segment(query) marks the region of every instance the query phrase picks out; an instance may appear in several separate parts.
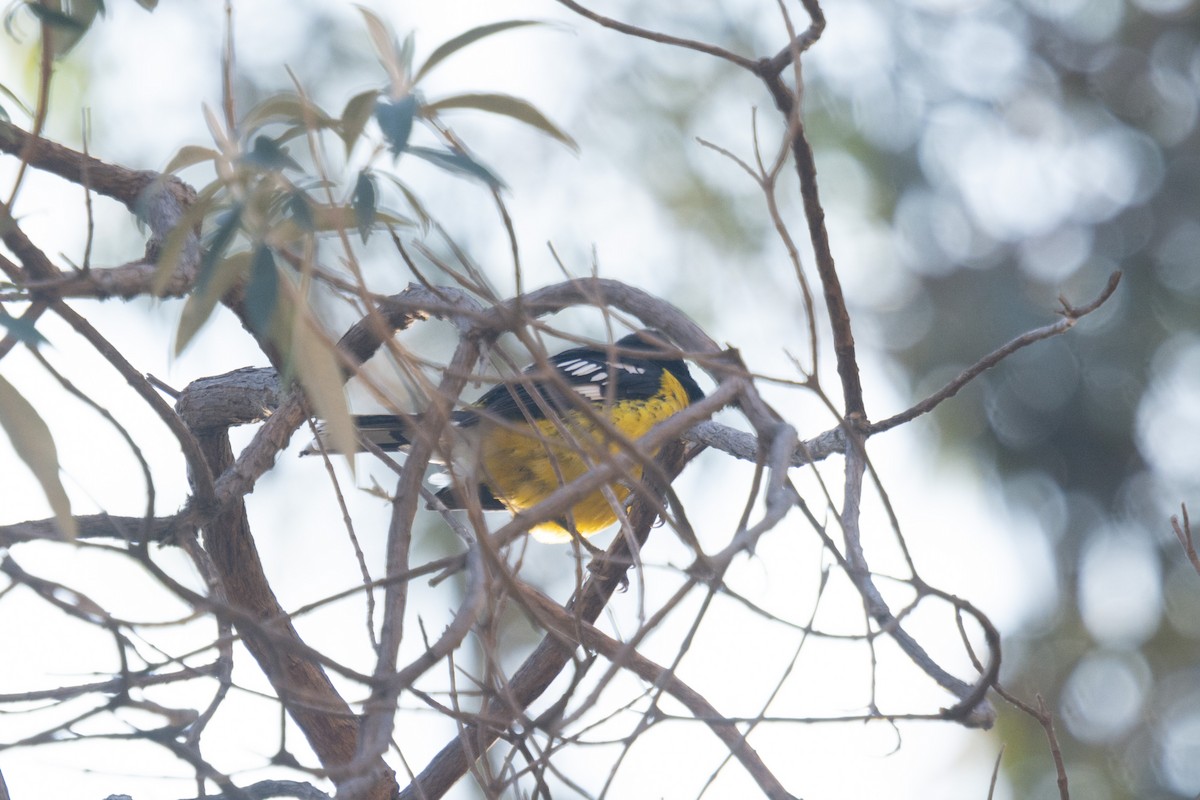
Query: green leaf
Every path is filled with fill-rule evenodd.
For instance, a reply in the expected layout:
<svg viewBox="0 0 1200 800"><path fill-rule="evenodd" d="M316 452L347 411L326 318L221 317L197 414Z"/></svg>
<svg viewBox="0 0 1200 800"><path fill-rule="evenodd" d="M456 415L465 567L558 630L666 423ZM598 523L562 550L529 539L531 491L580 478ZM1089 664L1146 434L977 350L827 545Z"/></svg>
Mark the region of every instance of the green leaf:
<svg viewBox="0 0 1200 800"><path fill-rule="evenodd" d="M424 206L414 191L406 184L395 176L388 173L384 173L385 177L392 181L403 195L416 215L422 229L427 231L432 223L433 219Z"/></svg>
<svg viewBox="0 0 1200 800"><path fill-rule="evenodd" d="M358 215L356 209L351 205L337 205L315 204L312 206L314 231L320 233L358 228ZM372 230L375 226L384 225L415 226L412 220L397 214L387 213L376 207L374 218L371 222Z"/></svg>
<svg viewBox="0 0 1200 800"><path fill-rule="evenodd" d="M245 292L245 311L252 330L262 336L268 334L277 303L278 293L278 277L275 260L270 248L264 244L260 244L255 251L250 265L250 279Z"/></svg>
<svg viewBox="0 0 1200 800"><path fill-rule="evenodd" d="M6 98L17 106L24 115L30 118L34 116L33 112L10 90L2 84L0 84L0 97ZM5 108L0 107L0 117L7 121L11 121L11 117Z"/></svg>
<svg viewBox="0 0 1200 800"><path fill-rule="evenodd" d="M505 188L505 184L489 170L466 154L461 152L436 150L431 148L419 147L409 147L406 152L425 160L449 172L458 173L481 179L493 189Z"/></svg>
<svg viewBox="0 0 1200 800"><path fill-rule="evenodd" d="M7 380L0 376L0 425L8 436L16 453L29 468L40 485L48 500L58 526L63 535L69 539L74 539L78 532L76 522L71 513L70 502L59 477L59 467L56 448L48 427L36 410Z"/></svg>
<svg viewBox="0 0 1200 800"><path fill-rule="evenodd" d="M25 6L45 25L44 37L46 46L55 59L65 56L82 38L90 28L97 15L104 12L102 0L74 0L70 6L70 12L66 13L37 2L26 2Z"/></svg>
<svg viewBox="0 0 1200 800"><path fill-rule="evenodd" d="M157 265L151 289L153 294L160 295L164 292L177 268L186 248L192 240L192 236L210 209L219 184L214 182L199 192L197 198L184 213L175 226L165 238L157 255Z"/></svg>
<svg viewBox="0 0 1200 800"><path fill-rule="evenodd" d="M250 253L242 251L231 255L215 266L212 276L204 290L198 290L189 295L180 317L180 321L176 332L174 352L177 357L187 346L211 315L218 301L235 285L244 278L249 266Z"/></svg>
<svg viewBox="0 0 1200 800"><path fill-rule="evenodd" d="M81 19L77 19L74 15L67 14L40 4L37 0L27 0L26 7L42 22L52 27L65 29L80 32L87 31L87 23Z"/></svg>
<svg viewBox="0 0 1200 800"><path fill-rule="evenodd" d="M345 144L347 157L361 135L366 124L374 112L379 92L375 90L369 90L354 96L347 103L342 113L340 134Z"/></svg>
<svg viewBox="0 0 1200 800"><path fill-rule="evenodd" d="M242 204L237 204L217 216L218 227L211 235L208 248L202 256L199 272L197 278L197 291L205 291L212 276L214 267L221 258L232 241L240 225L243 208Z"/></svg>
<svg viewBox="0 0 1200 800"><path fill-rule="evenodd" d="M420 100L413 94L394 101L380 98L375 106L375 116L389 145L389 149L394 155L398 155L405 150L412 130L414 118L420 109Z"/></svg>
<svg viewBox="0 0 1200 800"><path fill-rule="evenodd" d="M397 56L402 67L404 76L408 76L412 74L412 64L415 51L415 37L414 32L410 31L406 36L397 51ZM411 85L406 81L402 88L407 89Z"/></svg>
<svg viewBox="0 0 1200 800"><path fill-rule="evenodd" d="M388 73L392 86L392 91L397 94L404 94L407 89L407 76L409 72L402 53L396 44L394 35L387 23L371 11L359 6L359 11L363 14L372 43L381 62Z"/></svg>
<svg viewBox="0 0 1200 800"><path fill-rule="evenodd" d="M230 132L226 131L223 121L219 118L214 110L206 103L202 103L201 109L206 124L215 142L223 153L232 154L235 150L235 144L231 136Z"/></svg>
<svg viewBox="0 0 1200 800"><path fill-rule="evenodd" d="M476 27L445 42L437 47L415 74L412 83L416 84L430 71L448 56L482 38L507 30L519 27L545 24L534 20L511 20Z"/></svg>
<svg viewBox="0 0 1200 800"><path fill-rule="evenodd" d="M240 126L242 130L251 131L266 124L274 122L283 122L307 128L314 125L318 127L331 127L337 122L317 105L306 98L294 93L284 92L267 98L248 112L243 118Z"/></svg>
<svg viewBox="0 0 1200 800"><path fill-rule="evenodd" d="M316 227L310 199L305 191L301 189L297 189L289 195L286 206L291 217L301 229L310 232L314 231Z"/></svg>
<svg viewBox="0 0 1200 800"><path fill-rule="evenodd" d="M145 9L149 11L152 11L156 9L159 0L136 0L137 3Z"/></svg>
<svg viewBox="0 0 1200 800"><path fill-rule="evenodd" d="M425 105L425 111L434 113L451 109L475 109L510 117L540 130L577 152L579 148L575 140L555 125L530 103L522 99L508 95L492 93L474 93L453 96Z"/></svg>
<svg viewBox="0 0 1200 800"><path fill-rule="evenodd" d="M219 154L214 149L193 145L184 145L174 156L163 171L167 173L174 173L185 168L217 158Z"/></svg>
<svg viewBox="0 0 1200 800"><path fill-rule="evenodd" d="M269 137L260 135L255 138L251 151L243 156L240 161L266 170L279 171L286 169L302 170L300 165L288 155L287 150Z"/></svg>
<svg viewBox="0 0 1200 800"><path fill-rule="evenodd" d="M377 189L374 176L369 170L364 169L359 173L352 199L356 224L364 245L368 238L371 228L375 221L377 209Z"/></svg>
<svg viewBox="0 0 1200 800"><path fill-rule="evenodd" d="M357 432L348 410L344 390L344 376L332 344L310 327L313 323L306 313L296 313L293 327L289 361L315 410L324 421L333 449L351 455L358 450Z"/></svg>
<svg viewBox="0 0 1200 800"><path fill-rule="evenodd" d="M36 330L34 322L27 319L14 317L8 313L6 309L0 306L0 325L7 329L16 339L28 345L35 347L42 344L48 343L45 337Z"/></svg>

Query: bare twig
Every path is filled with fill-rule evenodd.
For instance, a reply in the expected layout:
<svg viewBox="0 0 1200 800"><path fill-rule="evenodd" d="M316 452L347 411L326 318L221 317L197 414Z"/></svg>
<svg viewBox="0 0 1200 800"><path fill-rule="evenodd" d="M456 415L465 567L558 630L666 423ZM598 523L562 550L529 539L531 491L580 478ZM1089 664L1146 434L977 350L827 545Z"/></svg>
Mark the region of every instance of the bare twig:
<svg viewBox="0 0 1200 800"><path fill-rule="evenodd" d="M1069 784L1062 753L1055 730L1053 716L1048 709L1043 698L1040 694L1036 695L1037 708L1035 708L1021 700L998 684L993 687L1000 696L1039 723L1045 734L1055 768L1060 800L1070 800Z"/></svg>
<svg viewBox="0 0 1200 800"><path fill-rule="evenodd" d="M870 424L867 428L868 435L885 431L910 421L934 409L943 401L952 397L971 381L1015 352L1034 343L1070 331L1080 319L1094 311L1110 298L1118 286L1121 276L1121 272L1113 272L1103 290L1095 300L1082 307L1071 307L1063 300L1064 318L1057 322L1028 332L1012 340L974 363L942 388L905 411L881 421Z"/></svg>
<svg viewBox="0 0 1200 800"><path fill-rule="evenodd" d="M652 685L664 687L665 691L685 706L699 719L705 722L746 769L766 796L774 800L795 800L793 795L787 791L747 742L744 734L732 723L728 722L705 699L677 677L673 671L664 668L632 650L627 644L613 639L586 622L582 623L560 607L537 593L530 592L539 601L543 612L549 617L560 634L572 638L578 636L580 644L605 656L621 667L630 670Z"/></svg>
<svg viewBox="0 0 1200 800"><path fill-rule="evenodd" d="M1186 504L1181 504L1182 526L1178 517L1173 515L1170 519L1173 531L1183 547L1186 555L1196 572L1200 575L1200 559L1195 548Z"/></svg>
<svg viewBox="0 0 1200 800"><path fill-rule="evenodd" d="M987 800L993 800L995 791L998 781L1000 767L1005 749L1003 745L999 749L989 783L989 788L987 796Z"/></svg>
<svg viewBox="0 0 1200 800"><path fill-rule="evenodd" d="M571 0L558 0L559 3L576 13L604 27L632 36L663 44L689 49L725 60L750 71L754 71L758 62L714 45L661 33L631 25L597 13Z"/></svg>
<svg viewBox="0 0 1200 800"><path fill-rule="evenodd" d="M223 793L217 794L208 794L194 800L266 800L279 797L294 798L298 800L331 800L330 795L318 789L310 784L292 781L264 780L248 786L239 788L236 794Z"/></svg>
<svg viewBox="0 0 1200 800"><path fill-rule="evenodd" d="M408 571L408 557L412 525L420 500L425 468L439 446L438 435L449 423L453 402L461 392L479 356L479 341L462 338L432 405L424 411L424 424L411 449L397 487L387 544L387 574ZM387 749L395 719L393 703L404 683L397 685L394 679L407 602L407 583L390 584L385 591L383 617L378 658L374 673L376 684L367 706L350 774L354 782L345 784L348 797L367 797L371 785L377 778L369 773L363 774L358 765L379 759ZM476 606L472 605L467 618L473 620ZM435 661L424 666L427 670ZM466 627L460 632L465 637Z"/></svg>
<svg viewBox="0 0 1200 800"><path fill-rule="evenodd" d="M108 361L175 435L190 469L197 501L201 509L213 508L216 500L213 474L204 458L197 440L178 415L146 380L142 372L133 367L120 352L83 317L62 301L56 301L51 308Z"/></svg>
<svg viewBox="0 0 1200 800"><path fill-rule="evenodd" d="M508 682L505 699L487 701L480 716L489 723L465 723L459 736L444 747L400 795L401 800L440 796L461 777L496 738L499 730L542 694L570 659L574 649L556 632L548 633ZM633 560L632 548L640 548L657 516L645 503L635 503L631 518L633 537L616 537L604 557L594 562L590 578L575 594L566 607L566 612L574 621L589 622L595 620L619 585ZM680 448L668 446L660 453L659 460L668 477L673 477L682 467L683 455Z"/></svg>

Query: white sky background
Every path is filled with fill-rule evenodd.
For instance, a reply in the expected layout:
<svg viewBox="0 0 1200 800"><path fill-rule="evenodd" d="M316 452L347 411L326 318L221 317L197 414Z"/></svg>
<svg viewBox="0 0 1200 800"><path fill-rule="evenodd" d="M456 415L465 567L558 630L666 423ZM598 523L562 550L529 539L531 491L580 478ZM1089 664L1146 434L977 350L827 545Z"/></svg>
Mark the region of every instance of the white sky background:
<svg viewBox="0 0 1200 800"><path fill-rule="evenodd" d="M432 46L476 24L510 18L562 19L565 25L507 33L465 50L437 69L426 94L493 89L528 98L580 141L580 157L516 123L459 115L468 140L508 183L529 287L562 278L543 244L551 241L577 275L587 272L594 247L602 275L668 294L720 341L737 346L753 370L798 379L783 351L807 352L791 269L777 245L763 275L782 289L766 295L738 278L739 269L660 211L628 158L637 121L600 117L590 61L656 45L633 42L564 14L553 3L370 3L399 32L416 29L419 61ZM62 100L55 103L47 135L76 146L79 106L92 109L94 156L136 168L161 169L181 144L209 144L200 107L219 105L220 4L167 4L151 15L126 2L111 2L110 15L61 69ZM968 598L1008 632L1053 607L1055 586L1036 519L1010 517L984 464L934 462L931 425L918 423L872 440L870 452L896 507L921 574L933 585ZM792 792L809 798L984 796L999 740L992 735L937 723L904 724L898 738L885 723L761 727L753 744ZM359 579L321 463L294 459L304 433L248 500L260 552L285 609L352 586ZM122 743L48 746L0 753L0 763L13 798L133 795L137 800L192 796L190 773L161 750ZM76 511L141 514L146 492L124 445L93 414L65 396L19 348L0 367L51 423ZM140 368L174 385L265 361L229 316L216 318L180 358L170 357L180 303L112 302L74 304ZM899 269L898 242L862 208L871 198L854 161L840 152L822 152L821 168L833 247L849 296L865 308L903 305L914 290ZM796 642L718 602L681 675L726 714L753 714ZM304 80L336 68L320 41L295 44L311 32L296 20L316 8L354 30L358 14L349 3L258 0L236 4L237 60L268 86L287 86L285 62ZM51 341L47 356L129 426L155 468L158 514L172 513L184 499L183 461L165 428L145 418L120 379L48 314L39 328ZM669 723L649 734L621 772L612 797L694 797L721 745L698 723ZM729 583L803 623L821 558L815 537L795 514L731 573ZM102 560L59 546L15 550L22 567L91 593L117 615L167 620L185 614L183 607L145 607L164 596L117 559ZM776 713L801 716L862 713L869 681L867 651L810 644ZM37 636L48 622L43 604L6 599L0 641L44 643L0 660L0 693L91 679L76 673L79 642ZM483 192L460 180L447 190L430 184L431 202L503 290L511 287L508 247ZM52 255L81 258L83 218L78 188L31 174L16 209L24 229ZM275 706L235 692L239 715L221 714L205 736L206 754L220 769L261 767L276 747ZM749 471L710 452L691 467L677 486L708 547L723 545L736 522L742 499L722 505L724 486L746 487ZM871 65L880 54L850 5L828 9L831 25L813 56L816 70L835 64ZM300 622L302 634L350 663L367 659L359 609L337 604ZM882 647L880 699L887 711L933 712L950 700ZM869 411L878 419L903 408L907 389L892 382L895 371L863 321L860 356ZM691 132L748 155L750 106L770 103L749 82L741 100L728 98L705 128ZM37 486L0 440L4 522L48 516ZM143 245L120 207L98 202L97 267L136 258ZM414 766L452 733L425 712L400 718L396 734ZM799 391L766 386L765 393L807 438L833 425L829 417ZM958 674L968 677L950 615L914 619L914 632ZM570 591L566 549L533 547L526 573L561 598ZM378 567L388 508L378 500L350 491L359 535ZM30 98L28 41L0 47L0 83ZM861 621L861 605L841 586L823 599L820 624L852 631ZM736 168L691 140L679 142L690 160L755 201ZM872 567L902 573L876 504L867 509ZM382 73L357 68L318 99L336 113L348 95L382 82ZM384 248L374 247L377 290L398 290L410 279ZM663 531L646 552L655 564L686 565L687 552ZM999 218L1011 236L1035 235L1026 196ZM993 178L981 171L954 171L969 205ZM661 660L674 650L679 629L667 627L649 639L645 653ZM742 770L731 765L712 797L744 797ZM266 689L252 662L241 652L239 685ZM25 731L20 717L0 717L0 741ZM442 604L421 609L430 632L448 619ZM666 71L704 58L661 50ZM664 596L675 584L651 570L647 593ZM358 482L392 480L360 459ZM635 608L637 587L613 602L619 617ZM103 671L112 646L98 636L90 643ZM824 354L825 385L837 395L831 353ZM0 160L0 192L11 183L12 159ZM573 774L586 775L586 750L569 760ZM1003 31L973 32L1002 51ZM182 560L162 551L160 560L185 576ZM972 135L1002 135L983 118ZM791 206L794 236L805 228ZM295 730L289 746L305 752ZM266 773L238 774L244 784ZM837 485L837 462L825 474ZM601 775L611 761L595 756Z"/></svg>

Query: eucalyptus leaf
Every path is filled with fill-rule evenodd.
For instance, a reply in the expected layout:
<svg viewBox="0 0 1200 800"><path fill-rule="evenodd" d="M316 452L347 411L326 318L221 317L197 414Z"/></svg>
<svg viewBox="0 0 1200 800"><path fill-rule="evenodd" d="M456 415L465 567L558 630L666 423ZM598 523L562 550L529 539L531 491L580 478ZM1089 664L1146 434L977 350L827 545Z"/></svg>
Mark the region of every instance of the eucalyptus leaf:
<svg viewBox="0 0 1200 800"><path fill-rule="evenodd" d="M46 338L36 329L32 320L15 317L8 313L4 308L0 306L0 325L19 341L34 347L48 343Z"/></svg>
<svg viewBox="0 0 1200 800"><path fill-rule="evenodd" d="M301 170L300 165L288 154L287 149L269 137L260 135L255 138L251 151L241 157L241 161L267 170L281 171L287 169Z"/></svg>
<svg viewBox="0 0 1200 800"><path fill-rule="evenodd" d="M394 35L388 25L377 15L360 5L359 10L365 20L370 38L380 60L390 77L393 92L400 93L406 90L408 72L403 55L397 46Z"/></svg>
<svg viewBox="0 0 1200 800"><path fill-rule="evenodd" d="M19 458L28 466L45 494L60 530L66 538L73 539L77 534L77 524L71 513L70 502L59 476L60 468L55 444L48 427L31 403L0 375L0 428L3 428Z"/></svg>
<svg viewBox="0 0 1200 800"><path fill-rule="evenodd" d="M507 116L529 125L549 135L577 152L579 148L575 140L555 125L533 105L523 99L504 94L490 93L474 93L452 96L425 105L425 112L439 112L452 109L474 109Z"/></svg>
<svg viewBox="0 0 1200 800"><path fill-rule="evenodd" d="M306 192L301 189L297 189L288 196L286 207L290 216L301 229L310 232L314 231L316 227L312 207L312 202Z"/></svg>
<svg viewBox="0 0 1200 800"><path fill-rule="evenodd" d="M200 269L197 278L197 291L205 291L212 276L214 266L223 256L226 250L232 241L240 225L243 206L238 203L217 216L217 227L210 237L208 247L201 258Z"/></svg>
<svg viewBox="0 0 1200 800"><path fill-rule="evenodd" d="M219 154L214 149L193 145L185 145L174 155L164 170L165 173L174 173L191 166L215 159Z"/></svg>
<svg viewBox="0 0 1200 800"><path fill-rule="evenodd" d="M443 43L436 48L417 71L413 79L413 84L418 83L425 75L446 58L461 49L485 37L514 28L545 24L539 21L531 20L510 20L480 26L469 30Z"/></svg>
<svg viewBox="0 0 1200 800"><path fill-rule="evenodd" d="M431 148L419 147L410 147L407 152L414 156L421 158L447 171L481 179L491 187L495 189L505 188L505 184L489 170L466 154L461 152L436 150Z"/></svg>
<svg viewBox="0 0 1200 800"><path fill-rule="evenodd" d="M263 125L274 122L283 122L307 128L311 126L326 127L334 125L336 121L326 112L310 100L295 93L285 92L270 96L254 107L243 117L240 126L243 130L251 131Z"/></svg>
<svg viewBox="0 0 1200 800"><path fill-rule="evenodd" d="M270 248L265 244L260 244L254 252L250 267L250 278L245 291L245 309L248 321L253 331L261 336L267 336L277 303L279 286L276 263Z"/></svg>
<svg viewBox="0 0 1200 800"><path fill-rule="evenodd" d="M364 244L365 244L376 218L378 194L374 176L369 170L364 170L359 173L352 199L352 204L355 214L355 219L358 230Z"/></svg>
<svg viewBox="0 0 1200 800"><path fill-rule="evenodd" d="M212 271L212 276L203 290L198 289L188 296L184 306L176 333L174 351L177 356L184 350L211 316L219 300L239 282L244 280L250 264L250 253L240 250L219 262Z"/></svg>
<svg viewBox="0 0 1200 800"><path fill-rule="evenodd" d="M389 149L394 155L398 155L405 150L413 127L414 119L420 107L420 100L414 95L408 95L397 100L379 99L375 107L375 117L388 143Z"/></svg>
<svg viewBox="0 0 1200 800"><path fill-rule="evenodd" d="M289 361L315 410L323 420L334 449L346 454L353 467L352 455L358 448L357 432L347 406L344 390L344 376L332 343L310 327L313 323L307 314L296 313L292 333Z"/></svg>
<svg viewBox="0 0 1200 800"><path fill-rule="evenodd" d="M356 95L347 102L341 117L340 134L345 144L347 156L353 148L363 131L367 122L373 114L379 93L377 90L369 90Z"/></svg>

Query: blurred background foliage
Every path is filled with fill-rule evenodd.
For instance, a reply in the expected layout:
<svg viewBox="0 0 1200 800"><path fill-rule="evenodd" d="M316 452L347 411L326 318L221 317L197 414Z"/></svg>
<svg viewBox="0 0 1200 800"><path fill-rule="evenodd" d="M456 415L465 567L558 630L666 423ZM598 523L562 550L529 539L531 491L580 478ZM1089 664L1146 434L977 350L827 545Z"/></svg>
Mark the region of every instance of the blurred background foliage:
<svg viewBox="0 0 1200 800"><path fill-rule="evenodd" d="M806 123L816 151L833 243L862 339L904 377L915 402L998 344L1044 322L1060 294L1076 305L1089 301L1115 269L1125 276L1114 301L1070 335L1041 344L1005 361L935 414L941 449L1001 488L1011 512L1046 542L1028 553L1030 583L1011 586L1013 594L1033 592L1039 576L1052 575L1052 603L1007 637L1003 681L1026 699L1041 693L1055 714L1073 797L1108 799L1195 797L1200 789L1200 582L1171 531L1169 518L1200 489L1200 149L1200 21L1190 0L917 0L827 3L828 35L805 57ZM703 128L711 95L734 90L715 75L681 76L677 89L638 95L639 76L655 70L659 51L627 70L611 102L644 101L631 115L646 119L649 136L630 149L654 164L650 184L680 221L738 259L727 280L753 280L764 261L762 222L743 224L742 199L693 172L689 181L663 180L662 162L686 155L673 144ZM1034 721L1009 709L1002 715L1003 764L1017 798L1059 796L1043 734ZM642 3L627 12L645 26L674 30L698 21L664 20L658 10ZM729 41L730 31L748 31L729 3L729 28L693 32L700 38ZM778 39L767 25L745 50L768 53Z"/></svg>
<svg viewBox="0 0 1200 800"><path fill-rule="evenodd" d="M1093 299L1114 269L1125 275L1114 299L1073 333L1024 351L988 373L937 413L926 440L1004 494L1011 515L1045 544L1029 550L1029 585L1011 585L1013 595L1046 593L1037 582L1051 575L1050 602L1007 633L1002 680L1024 698L1042 694L1055 715L1074 797L1097 799L1196 797L1200 789L1200 583L1169 529L1180 502L1200 500L1200 194L1200 28L1194 0L839 0L826 4L828 33L804 59L805 122L815 150L833 242L868 369L886 372L915 402L1000 343L1047 321L1060 294L1078 305ZM641 263L656 266L637 280L689 310L719 340L746 340L729 308L763 303L772 283L794 287L755 186L725 160L692 141L697 134L749 158L753 106L767 151L776 125L757 84L721 62L651 44L565 36L533 47L597 49L545 78L545 96L530 98L581 143L582 159L597 175L589 191L630 213L645 204L650 238L630 230ZM236 93L243 108L292 87L279 65L288 62L316 102L330 108L382 81L358 20L339 5L308 0L275 17L276 35L239 50ZM624 0L604 4L611 16L755 55L773 54L781 45L779 20L770 4L731 0L705 14ZM1006 775L1017 798L1056 797L1055 775L1041 731L1031 719L1004 708L1000 726ZM83 42L78 66L63 66L57 88L111 104L124 127L120 96L98 76L115 50ZM477 210L433 187L421 197L467 252L497 252L497 236L470 223ZM493 146L466 121L458 128L502 181L526 174L552 143ZM172 152L155 152L120 127L97 125L94 149L132 167L162 168ZM786 328L765 313L758 334L805 353L799 305ZM113 4L130 35L170 41L127 5ZM542 203L563 205L572 190L546 183L513 186L517 197L542 190ZM602 212L558 227L590 242L607 223ZM159 26L215 25L177 10L155 14ZM565 262L585 272L593 255L566 245ZM638 267L615 263L598 253L604 273L619 278ZM520 9L580 27L587 23L527 4ZM781 190L789 220L800 219L793 186ZM526 262L531 286L557 268ZM162 93L163 119L179 96L148 84L145 91ZM498 266L487 273L504 292L513 279ZM497 82L527 88L524 76L505 73ZM156 141L173 142L170 130L158 129ZM898 409L871 406L876 419Z"/></svg>

